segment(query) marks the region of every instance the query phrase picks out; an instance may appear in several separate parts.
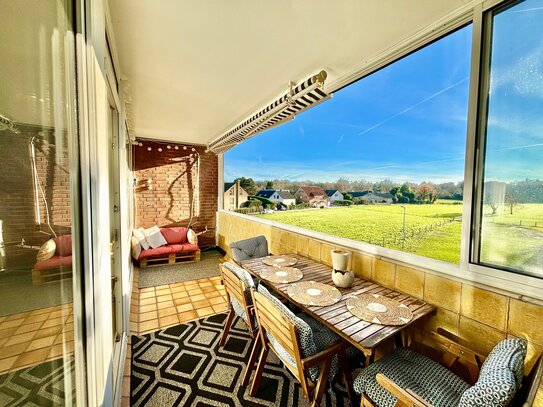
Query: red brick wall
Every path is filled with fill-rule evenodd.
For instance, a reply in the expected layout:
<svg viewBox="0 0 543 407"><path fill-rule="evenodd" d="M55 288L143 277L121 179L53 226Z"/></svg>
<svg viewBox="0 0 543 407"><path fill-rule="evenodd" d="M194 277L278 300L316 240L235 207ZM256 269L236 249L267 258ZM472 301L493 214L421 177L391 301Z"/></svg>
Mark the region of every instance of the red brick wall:
<svg viewBox="0 0 543 407"><path fill-rule="evenodd" d="M36 223L36 203L30 149L30 141L35 135L36 169L49 209L51 225L58 235L70 233L71 222L70 203L69 166L67 160L68 155L65 146L55 146L52 130L34 126L18 125L19 135L9 131L0 131L0 162L2 166L0 173L0 218L3 222L3 237L5 242L20 241L23 237L28 245L39 246L51 237L51 233L46 223L46 211L43 196L39 190L38 201L40 211L41 227ZM8 267L21 266L33 266L36 258L36 250L21 248L14 244L7 244L6 251Z"/></svg>
<svg viewBox="0 0 543 407"><path fill-rule="evenodd" d="M199 246L215 246L215 225L218 202L217 192L218 184L218 158L213 152L206 153L204 147L170 143L169 144L138 140L141 145L134 145L134 175L140 182L146 179L150 181L150 190L144 186L136 188L135 197L135 227L168 226L187 226L190 218L190 208L193 201L193 213L192 228L197 232L203 231L207 225L209 231L199 237ZM198 182L198 160L196 152L200 155L200 169Z"/></svg>

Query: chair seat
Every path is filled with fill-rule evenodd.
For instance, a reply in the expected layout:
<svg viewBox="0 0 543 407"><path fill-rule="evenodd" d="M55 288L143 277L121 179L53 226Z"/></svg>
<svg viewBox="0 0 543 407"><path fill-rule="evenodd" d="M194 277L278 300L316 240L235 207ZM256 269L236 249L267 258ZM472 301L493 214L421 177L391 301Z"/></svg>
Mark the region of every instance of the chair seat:
<svg viewBox="0 0 543 407"><path fill-rule="evenodd" d="M461 396L470 386L455 374L438 363L426 357L406 348L396 349L396 350L363 370L354 381L354 389L359 394L365 394L380 407L393 407L397 399L376 382L376 373L382 373L402 388L409 388L427 401L434 407L447 407L458 406Z"/></svg>

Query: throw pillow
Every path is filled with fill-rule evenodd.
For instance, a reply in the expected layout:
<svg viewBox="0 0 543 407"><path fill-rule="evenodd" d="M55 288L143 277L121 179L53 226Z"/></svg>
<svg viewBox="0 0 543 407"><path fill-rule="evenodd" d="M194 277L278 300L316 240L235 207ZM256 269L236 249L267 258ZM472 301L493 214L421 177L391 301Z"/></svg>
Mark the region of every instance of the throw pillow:
<svg viewBox="0 0 543 407"><path fill-rule="evenodd" d="M147 241L150 247L154 249L167 244L166 240L161 233L159 227L155 225L155 226L152 227L147 229L146 228L144 233Z"/></svg>
<svg viewBox="0 0 543 407"><path fill-rule="evenodd" d="M149 245L146 239L143 228L138 228L140 229L135 229L133 230L133 234L139 242L143 250L145 250L149 249Z"/></svg>
<svg viewBox="0 0 543 407"><path fill-rule="evenodd" d="M55 240L51 239L47 241L46 241L40 248L37 255L37 260L38 262L42 261L47 260L53 257L56 251L56 245Z"/></svg>
<svg viewBox="0 0 543 407"><path fill-rule="evenodd" d="M138 239L133 235L131 238L131 253L133 258L137 260L139 257L141 253L142 249L141 245Z"/></svg>
<svg viewBox="0 0 543 407"><path fill-rule="evenodd" d="M196 233L191 229L189 229L187 233L187 239L189 243L197 246L198 244L198 238Z"/></svg>

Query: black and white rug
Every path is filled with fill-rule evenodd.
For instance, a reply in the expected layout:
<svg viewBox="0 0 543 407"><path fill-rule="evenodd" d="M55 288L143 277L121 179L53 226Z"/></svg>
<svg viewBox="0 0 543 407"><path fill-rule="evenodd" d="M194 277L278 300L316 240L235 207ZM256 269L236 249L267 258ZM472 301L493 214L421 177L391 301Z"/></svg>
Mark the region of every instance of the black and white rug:
<svg viewBox="0 0 543 407"><path fill-rule="evenodd" d="M73 356L68 359L59 359L0 375L0 406L54 406L75 405L75 368Z"/></svg>
<svg viewBox="0 0 543 407"><path fill-rule="evenodd" d="M219 266L219 260L223 255L216 250L212 250L207 252L202 252L200 262L182 262L170 265L154 266L149 267L139 270L139 288L144 288L177 283L206 278L214 277L220 275Z"/></svg>
<svg viewBox="0 0 543 407"><path fill-rule="evenodd" d="M192 406L196 407L223 406L309 406L303 394L299 383L270 352L265 370L256 398L248 395L248 388L242 388L240 384L252 346L252 339L241 320L236 320L224 348L219 348L218 343L223 330L226 314L216 314L203 319L172 327L146 335L132 337L132 344L131 406ZM336 383L332 391L326 392L322 405L330 407L348 405L346 392Z"/></svg>

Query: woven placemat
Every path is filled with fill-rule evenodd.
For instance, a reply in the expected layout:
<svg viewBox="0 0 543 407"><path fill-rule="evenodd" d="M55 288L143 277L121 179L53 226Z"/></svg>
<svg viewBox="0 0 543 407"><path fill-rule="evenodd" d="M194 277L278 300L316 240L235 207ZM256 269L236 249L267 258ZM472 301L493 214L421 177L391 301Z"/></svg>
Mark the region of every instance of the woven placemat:
<svg viewBox="0 0 543 407"><path fill-rule="evenodd" d="M259 274L261 278L274 283L289 283L297 281L303 278L303 272L296 268L290 267L283 267L271 266L261 271L260 270Z"/></svg>
<svg viewBox="0 0 543 407"><path fill-rule="evenodd" d="M300 304L314 306L326 306L335 304L340 300L342 296L340 291L336 288L326 284L312 281L305 281L303 282L295 283L288 287L287 292L292 299Z"/></svg>
<svg viewBox="0 0 543 407"><path fill-rule="evenodd" d="M403 325L409 322L414 317L410 309L405 305L396 300L381 296L377 294L363 294L358 296L347 299L346 304L348 310L354 315L368 322L384 325Z"/></svg>
<svg viewBox="0 0 543 407"><path fill-rule="evenodd" d="M268 256L263 258L262 261L265 264L271 266L285 266L283 267L291 266L295 265L298 261L299 260L295 257L290 255L277 255L273 256Z"/></svg>

